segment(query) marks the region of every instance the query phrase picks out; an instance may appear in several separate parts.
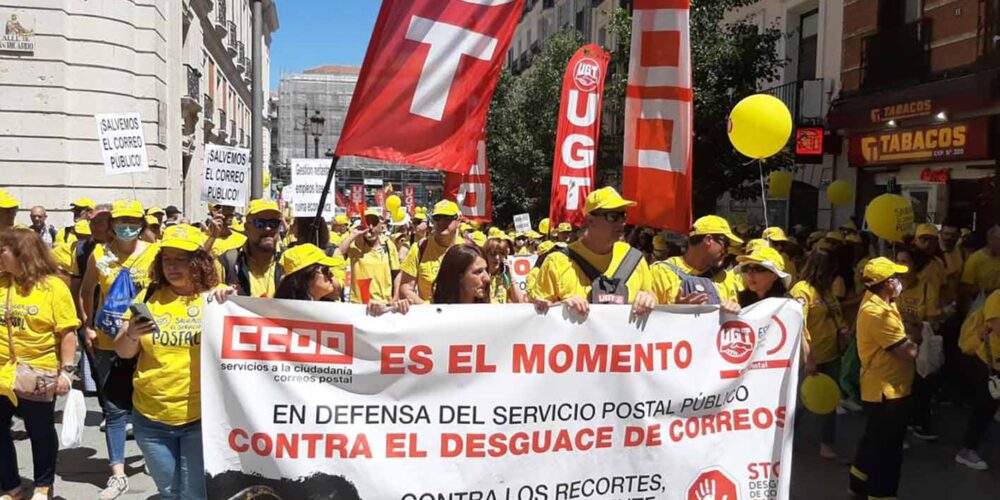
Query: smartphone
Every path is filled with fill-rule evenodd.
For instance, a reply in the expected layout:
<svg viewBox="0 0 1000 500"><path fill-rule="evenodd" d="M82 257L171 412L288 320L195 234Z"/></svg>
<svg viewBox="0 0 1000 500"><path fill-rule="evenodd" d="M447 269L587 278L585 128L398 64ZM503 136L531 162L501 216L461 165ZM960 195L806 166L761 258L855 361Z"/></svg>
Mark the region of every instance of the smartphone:
<svg viewBox="0 0 1000 500"><path fill-rule="evenodd" d="M153 318L153 316L145 303L133 303L129 309L131 313L133 321L138 320L147 321L152 323L156 332L159 332L158 326Z"/></svg>

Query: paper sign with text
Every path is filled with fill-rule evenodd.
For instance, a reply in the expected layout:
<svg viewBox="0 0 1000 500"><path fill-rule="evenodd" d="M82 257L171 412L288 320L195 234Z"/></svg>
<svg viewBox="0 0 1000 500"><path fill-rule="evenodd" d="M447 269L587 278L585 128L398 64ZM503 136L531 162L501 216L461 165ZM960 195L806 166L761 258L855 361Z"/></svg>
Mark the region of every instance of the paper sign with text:
<svg viewBox="0 0 1000 500"><path fill-rule="evenodd" d="M390 313L374 318L360 305L237 297L220 304L208 301L204 311L202 345L202 427L209 498L223 500L250 491L271 491L277 498L305 498L318 490L336 499L394 499L641 498L657 500L687 500L711 489L733 499L788 499L803 309L790 299L769 299L744 309L739 316L722 316L713 306L672 306L654 311L643 321L630 320L629 306L593 305L585 319L558 305L539 315L531 305L413 305L405 316Z"/></svg>
<svg viewBox="0 0 1000 500"><path fill-rule="evenodd" d="M511 273L511 279L519 288L523 292L527 292L527 278L539 257L533 254L531 255L516 255L508 256L507 260Z"/></svg>
<svg viewBox="0 0 1000 500"><path fill-rule="evenodd" d="M204 167L200 200L224 206L242 207L246 205L251 182L250 163L250 150L246 149L214 145L205 145Z"/></svg>
<svg viewBox="0 0 1000 500"><path fill-rule="evenodd" d="M321 195L331 164L330 159L291 159L291 178L294 188L292 194L293 217L315 217L317 213ZM331 183L330 190L324 205L323 215L324 219L329 220L335 215L334 208L335 178Z"/></svg>
<svg viewBox="0 0 1000 500"><path fill-rule="evenodd" d="M113 175L145 172L149 170L148 158L144 138L140 113L130 112L126 113L98 114L94 116L98 129L98 139L101 149L106 175Z"/></svg>
<svg viewBox="0 0 1000 500"><path fill-rule="evenodd" d="M526 213L514 215L513 220L515 227L515 231L520 234L524 234L531 230L531 225L530 214Z"/></svg>

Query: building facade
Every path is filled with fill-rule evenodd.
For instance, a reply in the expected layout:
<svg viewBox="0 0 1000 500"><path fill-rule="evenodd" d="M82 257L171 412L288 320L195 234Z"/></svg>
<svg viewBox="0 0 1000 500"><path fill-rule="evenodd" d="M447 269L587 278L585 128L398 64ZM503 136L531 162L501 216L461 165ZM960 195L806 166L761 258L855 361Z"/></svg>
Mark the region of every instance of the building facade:
<svg viewBox="0 0 1000 500"><path fill-rule="evenodd" d="M595 43L613 51L616 42L611 34L608 26L611 21L611 12L620 7L631 11L633 0L527 0L507 56L507 67L516 74L527 70L531 64L532 56L541 52L548 37L566 27L571 27L582 34L585 43Z"/></svg>
<svg viewBox="0 0 1000 500"><path fill-rule="evenodd" d="M176 205L193 217L204 215L204 204L199 201L202 154L204 143L249 144L250 102L249 80L250 32L249 0L150 0L142 3L125 0L91 0L87 2L67 2L60 0L14 0L0 6L6 32L15 31L18 37L5 36L0 52L0 184L20 200L22 212L41 204L49 209L49 222L60 226L70 221L69 202L85 195L98 201L135 197L145 205ZM105 176L94 114L137 111L141 116L151 171L141 174ZM268 75L270 33L278 28L276 6L272 0L265 0L265 38L262 74ZM26 213L17 220L27 222Z"/></svg>
<svg viewBox="0 0 1000 500"><path fill-rule="evenodd" d="M329 65L307 70L300 74L283 75L279 83L277 95L272 101L273 126L277 141L272 148L275 154L270 167L282 184L290 183L290 160L305 158L330 158L338 143L360 70L356 67ZM417 205L428 206L441 198L444 178L439 171L413 167L357 157L339 159L335 181L337 191L347 200L351 185L365 185L369 205L374 203L376 191L390 185L399 192L406 186L414 186Z"/></svg>

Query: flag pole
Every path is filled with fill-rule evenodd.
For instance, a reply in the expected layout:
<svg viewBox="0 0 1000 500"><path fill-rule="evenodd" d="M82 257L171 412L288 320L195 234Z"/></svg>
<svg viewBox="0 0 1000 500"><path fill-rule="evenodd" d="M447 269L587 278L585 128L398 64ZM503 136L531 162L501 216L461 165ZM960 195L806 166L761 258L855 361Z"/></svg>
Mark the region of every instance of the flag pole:
<svg viewBox="0 0 1000 500"><path fill-rule="evenodd" d="M340 158L337 154L332 157L330 168L320 197L316 216L313 221L312 226L314 233L315 244L319 247L320 239L320 224L327 224L323 217L323 211L335 174L336 168Z"/></svg>

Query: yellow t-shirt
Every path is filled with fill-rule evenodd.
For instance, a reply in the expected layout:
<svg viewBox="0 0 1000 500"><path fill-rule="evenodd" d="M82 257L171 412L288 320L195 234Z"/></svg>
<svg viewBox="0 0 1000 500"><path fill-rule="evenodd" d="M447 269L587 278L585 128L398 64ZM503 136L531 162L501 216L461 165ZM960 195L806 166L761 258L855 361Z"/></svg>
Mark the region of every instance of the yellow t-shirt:
<svg viewBox="0 0 1000 500"><path fill-rule="evenodd" d="M940 316L940 302L939 297L940 287L936 285L930 277L921 273L913 286L904 289L902 293L894 300L903 319L912 323L937 320Z"/></svg>
<svg viewBox="0 0 1000 500"><path fill-rule="evenodd" d="M535 295L534 289L535 290L540 272L541 267L533 267L526 278L526 289L528 295L534 297Z"/></svg>
<svg viewBox="0 0 1000 500"><path fill-rule="evenodd" d="M19 360L39 369L59 370L59 353L57 333L74 330L80 326L74 301L67 285L56 276L48 276L34 286L29 293L24 294L9 275L0 275L0 365L6 364L9 360L8 326L6 321L8 295L10 295L10 329L13 333L15 354Z"/></svg>
<svg viewBox="0 0 1000 500"><path fill-rule="evenodd" d="M431 300L433 293L433 284L436 279L445 253L453 245L462 242L458 237L452 245L440 246L433 237L429 236L426 240L426 248L423 252L419 251L420 244L412 247L406 258L400 267L401 272L417 279L418 296L425 301Z"/></svg>
<svg viewBox="0 0 1000 500"><path fill-rule="evenodd" d="M700 275L703 271L696 270L686 262L682 256L675 256L664 261L656 262L651 266L652 282L652 290L660 304L672 304L676 302L677 296L681 289L682 280L668 264L672 264L685 273L695 276ZM741 278L732 270L716 272L711 278L715 284L721 301L737 301Z"/></svg>
<svg viewBox="0 0 1000 500"><path fill-rule="evenodd" d="M984 338L984 334L987 327L987 321L996 318L1000 318L1000 290L995 290L986 300L984 306L971 313L962 324L959 345L963 353L970 355L977 355L981 361L988 364L991 356L994 360L994 367L1000 371L1000 330L990 332L990 348L988 352Z"/></svg>
<svg viewBox="0 0 1000 500"><path fill-rule="evenodd" d="M53 242L53 246L65 245L69 245L77 241L78 241L78 236L73 230L76 226L71 226L67 227L64 227L58 230Z"/></svg>
<svg viewBox="0 0 1000 500"><path fill-rule="evenodd" d="M201 419L200 376L200 355L202 335L202 308L204 304L204 294L192 296L178 296L168 286L155 291L146 303L160 331L141 336L138 361L133 381L134 388L133 403L135 410L151 420L175 427ZM145 294L140 294L134 302L142 304ZM123 317L126 321L132 317L128 310Z"/></svg>
<svg viewBox="0 0 1000 500"><path fill-rule="evenodd" d="M961 284L975 285L987 293L1000 288L1000 256L992 256L988 254L985 248L977 251L970 255L964 265L961 280Z"/></svg>
<svg viewBox="0 0 1000 500"><path fill-rule="evenodd" d="M946 305L956 301L958 296L958 290L964 263L963 255L961 249L957 245L950 251L944 251L945 269L945 282L941 290L940 298L941 303Z"/></svg>
<svg viewBox="0 0 1000 500"><path fill-rule="evenodd" d="M230 250L240 248L246 243L247 237L244 235L235 231L231 231L230 235L225 238L220 238L215 240L211 249L213 256L218 257Z"/></svg>
<svg viewBox="0 0 1000 500"><path fill-rule="evenodd" d="M591 282L584 271L563 252L553 251L547 255L539 273L538 278L531 292L534 298L556 302L575 296L589 299L592 287ZM590 251L580 240L569 244L568 248L574 251L605 276L612 276L623 260L631 247L625 242L615 242L611 253L600 255ZM651 273L645 259L641 259L637 267L626 283L629 291L628 303L632 303L638 291L651 291Z"/></svg>
<svg viewBox="0 0 1000 500"><path fill-rule="evenodd" d="M838 298L833 290L827 292L825 296L821 295L817 289L806 281L800 281L794 285L789 294L803 306L804 316L811 353L816 364L821 364L837 360L841 354L838 342L838 331L848 326L845 322Z"/></svg>
<svg viewBox="0 0 1000 500"><path fill-rule="evenodd" d="M780 253L784 261L784 271L791 276L790 282L795 283L798 279L798 270L794 260L791 256L786 253Z"/></svg>
<svg viewBox="0 0 1000 500"><path fill-rule="evenodd" d="M392 272L399 270L400 266L396 245L381 235L376 245L372 246L365 241L363 236L359 236L350 245L347 256L350 264L352 278L350 298L351 303L357 304L362 303L362 296L359 282L370 279L369 291L371 300L383 303L391 302L393 295L393 287Z"/></svg>
<svg viewBox="0 0 1000 500"><path fill-rule="evenodd" d="M895 304L887 303L874 294L867 293L862 302L857 321L857 345L861 366L860 380L862 400L868 402L880 402L884 399L898 399L910 395L915 371L914 361L902 359L890 353L889 349L902 344L906 339L905 330L902 318Z"/></svg>
<svg viewBox="0 0 1000 500"><path fill-rule="evenodd" d="M56 245L52 248L50 252L57 265L61 271L67 274L72 275L76 274L75 270L76 266L75 257L77 242L73 242L72 244Z"/></svg>
<svg viewBox="0 0 1000 500"><path fill-rule="evenodd" d="M338 246L342 243L343 239L343 235L331 231L329 234L329 244L334 247Z"/></svg>
<svg viewBox="0 0 1000 500"><path fill-rule="evenodd" d="M506 304L508 301L509 288L513 285L508 276L503 273L501 273L491 277L490 288L490 303L495 304Z"/></svg>
<svg viewBox="0 0 1000 500"><path fill-rule="evenodd" d="M274 297L276 290L274 275L277 267L277 259L271 259L266 267L260 268L250 263L248 258L247 265L248 276L251 290L249 294L253 297L264 298L270 298Z"/></svg>
<svg viewBox="0 0 1000 500"><path fill-rule="evenodd" d="M122 262L113 254L106 245L97 245L92 255L97 265L98 281L100 292L99 300L94 303L98 311L102 307L104 298L113 284L122 268L129 268L133 282L140 294L151 282L150 269L159 251L159 245L147 243L145 249L140 252L135 252ZM95 348L104 351L114 351L114 337L118 332L99 332L96 339Z"/></svg>

